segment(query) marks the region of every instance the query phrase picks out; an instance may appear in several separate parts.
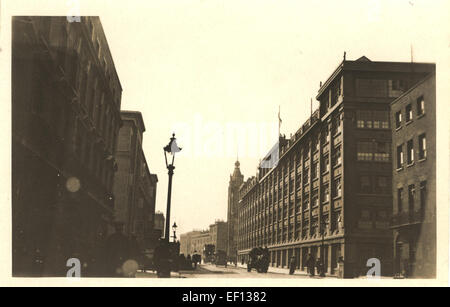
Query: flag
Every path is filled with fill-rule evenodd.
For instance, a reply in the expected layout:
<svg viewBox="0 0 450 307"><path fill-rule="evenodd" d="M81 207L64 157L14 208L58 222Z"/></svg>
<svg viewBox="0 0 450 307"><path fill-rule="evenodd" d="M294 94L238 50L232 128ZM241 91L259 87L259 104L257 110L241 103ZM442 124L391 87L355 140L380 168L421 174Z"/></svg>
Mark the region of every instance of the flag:
<svg viewBox="0 0 450 307"><path fill-rule="evenodd" d="M280 114L280 105L279 107L279 113L278 114L279 124L281 127L282 120Z"/></svg>
<svg viewBox="0 0 450 307"><path fill-rule="evenodd" d="M282 121L280 111L280 105L279 108L278 116L279 122L279 132L278 130L279 134L280 135L281 135L280 132L281 125Z"/></svg>

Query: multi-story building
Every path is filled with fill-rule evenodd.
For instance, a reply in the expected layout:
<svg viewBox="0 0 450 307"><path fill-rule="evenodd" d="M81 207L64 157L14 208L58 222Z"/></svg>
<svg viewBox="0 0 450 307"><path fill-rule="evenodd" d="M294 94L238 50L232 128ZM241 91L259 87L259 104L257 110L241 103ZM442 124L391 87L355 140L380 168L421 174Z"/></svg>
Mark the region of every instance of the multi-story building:
<svg viewBox="0 0 450 307"><path fill-rule="evenodd" d="M344 276L350 277L367 272L367 260L374 257L380 260L382 274L392 274L392 232L389 228L389 216L392 210L392 184L391 145L392 135L389 118L390 103L430 72L434 66L430 64L387 62L372 62L364 56L355 61L342 61L334 72L320 88L316 98L321 105L290 139L279 137L279 161L271 168L259 168L257 175L246 181L240 189L238 254L239 261L247 258L252 247L267 246L270 250L272 266L287 267L290 257L295 256L298 268L304 270L308 255L323 260L328 274L335 274L338 260L342 256L344 263Z"/></svg>
<svg viewBox="0 0 450 307"><path fill-rule="evenodd" d="M226 252L226 250L228 246L228 227L227 222L217 220L215 223L210 225L210 227L209 231L211 239L210 244L213 244L215 247L215 251L221 251Z"/></svg>
<svg viewBox="0 0 450 307"><path fill-rule="evenodd" d="M12 17L12 182L13 276L66 276L68 258L79 258L82 263L88 264L89 271L82 274L95 274L96 264L101 261L99 248L107 233L108 225L112 224L114 207L113 182L115 168L115 148L118 131L121 124L120 111L122 89L99 17L82 17L80 22L68 22L66 17Z"/></svg>
<svg viewBox="0 0 450 307"><path fill-rule="evenodd" d="M164 214L161 212L159 211L155 213L154 222L154 230L157 235L158 239L164 237L165 219Z"/></svg>
<svg viewBox="0 0 450 307"><path fill-rule="evenodd" d="M192 256L194 254L194 250L192 246L192 236L199 234L200 234L200 231L195 231L196 230L183 234L180 235L180 254L185 254L183 255L187 257L188 255Z"/></svg>
<svg viewBox="0 0 450 307"><path fill-rule="evenodd" d="M409 277L434 278L436 273L436 118L436 84L435 72L430 74L401 96L391 103L391 125L393 129L392 147L393 165L393 209L392 224L394 240L394 273Z"/></svg>
<svg viewBox="0 0 450 307"><path fill-rule="evenodd" d="M191 245L190 252L191 250L191 255L196 253L201 254L203 255L204 249L205 251L205 246L208 245L212 244L212 242L209 230L205 230L191 235Z"/></svg>
<svg viewBox="0 0 450 307"><path fill-rule="evenodd" d="M208 230L196 230L180 235L180 253L186 256L196 254L194 253L202 254L206 245L210 245L214 246L214 251L226 251L227 246L228 232L227 222L216 220L215 223L210 225Z"/></svg>
<svg viewBox="0 0 450 307"><path fill-rule="evenodd" d="M145 127L141 113L136 111L121 111L121 115L123 126L120 128L116 153L118 168L115 178L114 185L114 194L116 198L115 209L115 221L124 224L125 235L131 236L135 236L141 249L148 248L151 244L154 226L155 206L157 176L150 173L142 147L143 139L143 134L145 131Z"/></svg>
<svg viewBox="0 0 450 307"><path fill-rule="evenodd" d="M226 250L228 259L231 261L236 261L237 253L237 242L236 240L238 232L238 213L239 193L239 189L243 182L244 178L240 171L240 165L239 161L236 161L235 168L233 173L230 177L228 191L228 205L227 218L228 228L227 241L228 241Z"/></svg>

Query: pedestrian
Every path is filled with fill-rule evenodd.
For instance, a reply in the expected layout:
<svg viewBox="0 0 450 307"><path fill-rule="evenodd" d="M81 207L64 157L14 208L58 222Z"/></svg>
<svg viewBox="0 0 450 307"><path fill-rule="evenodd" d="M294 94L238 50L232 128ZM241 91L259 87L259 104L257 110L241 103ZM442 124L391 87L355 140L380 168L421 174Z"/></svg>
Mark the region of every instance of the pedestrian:
<svg viewBox="0 0 450 307"><path fill-rule="evenodd" d="M296 260L295 256L292 256L290 260L290 265L289 274L292 275L294 274L296 266Z"/></svg>
<svg viewBox="0 0 450 307"><path fill-rule="evenodd" d="M157 272L157 276L160 277L165 278L170 277L170 254L168 242L167 243L164 239L160 239L159 244L156 248L155 251L154 257L155 265Z"/></svg>
<svg viewBox="0 0 450 307"><path fill-rule="evenodd" d="M106 273L107 277L118 277L122 276L122 266L128 258L129 254L129 241L127 237L123 234L123 223L115 223L115 232L107 238L105 246Z"/></svg>
<svg viewBox="0 0 450 307"><path fill-rule="evenodd" d="M318 258L316 262L317 272L318 275L321 275L322 274L322 270L323 270L321 258Z"/></svg>
<svg viewBox="0 0 450 307"><path fill-rule="evenodd" d="M315 274L315 261L311 254L309 254L307 259L306 263L310 277L313 277Z"/></svg>
<svg viewBox="0 0 450 307"><path fill-rule="evenodd" d="M409 277L409 262L407 258L405 258L402 263L403 264L402 273L403 277L405 278Z"/></svg>

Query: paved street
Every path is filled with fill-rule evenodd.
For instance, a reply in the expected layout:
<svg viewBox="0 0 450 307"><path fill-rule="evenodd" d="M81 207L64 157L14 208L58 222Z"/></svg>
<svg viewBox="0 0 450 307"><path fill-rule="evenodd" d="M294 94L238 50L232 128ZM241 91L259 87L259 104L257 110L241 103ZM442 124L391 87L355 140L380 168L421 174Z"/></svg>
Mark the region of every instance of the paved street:
<svg viewBox="0 0 450 307"><path fill-rule="evenodd" d="M269 268L269 273L257 273L255 269L251 272L247 272L246 268L231 266L223 267L225 266L217 266L209 264L200 264L195 271L188 271L172 272L172 277L177 278L307 278L311 278L301 271L296 271L295 275L289 275L287 269ZM144 273L139 272L136 277L139 278L156 278L156 272L148 271ZM314 278L320 279L320 277L316 276ZM330 279L335 277L326 277Z"/></svg>

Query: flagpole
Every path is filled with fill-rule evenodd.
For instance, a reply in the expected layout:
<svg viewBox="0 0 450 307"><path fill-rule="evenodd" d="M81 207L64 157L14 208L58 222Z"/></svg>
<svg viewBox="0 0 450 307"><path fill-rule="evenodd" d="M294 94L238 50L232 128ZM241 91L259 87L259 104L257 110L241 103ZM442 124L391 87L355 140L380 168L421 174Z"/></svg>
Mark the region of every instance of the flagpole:
<svg viewBox="0 0 450 307"><path fill-rule="evenodd" d="M279 110L278 117L279 123L278 128L279 138L281 135L280 131L281 123L280 110L280 106L279 104Z"/></svg>

